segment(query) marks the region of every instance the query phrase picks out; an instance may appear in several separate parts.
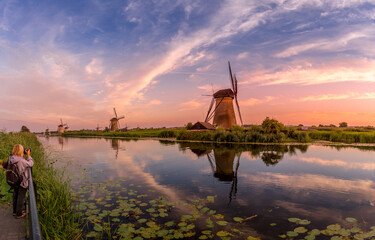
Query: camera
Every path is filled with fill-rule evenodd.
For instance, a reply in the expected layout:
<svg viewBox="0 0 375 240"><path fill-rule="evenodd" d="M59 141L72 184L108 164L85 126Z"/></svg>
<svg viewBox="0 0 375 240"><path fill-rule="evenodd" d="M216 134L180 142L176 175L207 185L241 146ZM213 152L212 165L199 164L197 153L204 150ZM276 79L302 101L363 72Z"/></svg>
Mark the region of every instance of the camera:
<svg viewBox="0 0 375 240"><path fill-rule="evenodd" d="M24 151L24 155L27 155L27 152L29 149L31 154L31 148L25 148Z"/></svg>

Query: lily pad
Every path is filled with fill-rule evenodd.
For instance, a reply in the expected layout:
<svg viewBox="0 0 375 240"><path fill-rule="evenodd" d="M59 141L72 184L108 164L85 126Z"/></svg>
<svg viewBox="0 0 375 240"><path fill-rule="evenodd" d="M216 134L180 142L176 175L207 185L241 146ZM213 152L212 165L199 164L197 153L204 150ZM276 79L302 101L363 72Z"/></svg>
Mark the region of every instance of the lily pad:
<svg viewBox="0 0 375 240"><path fill-rule="evenodd" d="M226 221L218 221L216 222L218 225L225 226L229 223Z"/></svg>
<svg viewBox="0 0 375 240"><path fill-rule="evenodd" d="M297 233L293 231L288 231L286 234L290 237L294 237L298 236L298 233Z"/></svg>
<svg viewBox="0 0 375 240"><path fill-rule="evenodd" d="M98 224L94 224L94 230L98 232L102 232L103 231L103 227L102 226Z"/></svg>
<svg viewBox="0 0 375 240"><path fill-rule="evenodd" d="M294 232L299 233L304 233L308 231L305 227L298 227L294 229Z"/></svg>
<svg viewBox="0 0 375 240"><path fill-rule="evenodd" d="M240 222L244 220L243 218L239 217L234 217L233 220L237 222Z"/></svg>
<svg viewBox="0 0 375 240"><path fill-rule="evenodd" d="M306 238L304 239L309 240L315 240L316 236L314 235L308 235L304 237Z"/></svg>
<svg viewBox="0 0 375 240"><path fill-rule="evenodd" d="M346 221L352 223L356 223L357 221L357 219L349 217L345 219Z"/></svg>
<svg viewBox="0 0 375 240"><path fill-rule="evenodd" d="M225 237L229 235L229 232L225 231L220 231L215 234L220 237Z"/></svg>
<svg viewBox="0 0 375 240"><path fill-rule="evenodd" d="M272 227L278 225L275 223L271 223L270 226Z"/></svg>
<svg viewBox="0 0 375 240"><path fill-rule="evenodd" d="M305 220L301 220L297 222L297 224L302 225L307 225L311 223L311 221L304 219Z"/></svg>
<svg viewBox="0 0 375 240"><path fill-rule="evenodd" d="M209 203L214 203L214 198L216 197L212 196L207 196L206 200L208 204Z"/></svg>
<svg viewBox="0 0 375 240"><path fill-rule="evenodd" d="M297 223L302 219L296 218L289 218L288 221L290 222Z"/></svg>

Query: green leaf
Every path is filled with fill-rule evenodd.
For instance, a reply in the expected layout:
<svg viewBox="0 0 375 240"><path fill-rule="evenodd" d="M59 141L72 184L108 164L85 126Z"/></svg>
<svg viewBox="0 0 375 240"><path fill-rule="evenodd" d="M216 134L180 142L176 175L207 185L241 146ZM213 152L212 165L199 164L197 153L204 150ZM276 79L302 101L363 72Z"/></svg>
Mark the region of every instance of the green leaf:
<svg viewBox="0 0 375 240"><path fill-rule="evenodd" d="M288 221L290 222L297 223L302 219L296 218L289 218Z"/></svg>
<svg viewBox="0 0 375 240"><path fill-rule="evenodd" d="M297 233L293 231L288 231L287 234L289 237L294 237L298 236L298 233Z"/></svg>
<svg viewBox="0 0 375 240"><path fill-rule="evenodd" d="M207 196L206 201L209 203L214 203L214 198L216 197L212 196Z"/></svg>
<svg viewBox="0 0 375 240"><path fill-rule="evenodd" d="M216 222L218 225L225 226L229 223L226 221L218 221Z"/></svg>
<svg viewBox="0 0 375 240"><path fill-rule="evenodd" d="M302 225L307 225L311 223L311 221L307 220L303 219L305 220L301 220L297 222L297 224Z"/></svg>
<svg viewBox="0 0 375 240"><path fill-rule="evenodd" d="M310 231L310 234L313 235L320 235L321 231L320 233L320 230L316 229L314 229Z"/></svg>
<svg viewBox="0 0 375 240"><path fill-rule="evenodd" d="M103 231L103 227L102 226L98 224L94 224L94 230L98 232L102 232Z"/></svg>
<svg viewBox="0 0 375 240"><path fill-rule="evenodd" d="M270 226L273 227L277 225L276 223L271 223Z"/></svg>
<svg viewBox="0 0 375 240"><path fill-rule="evenodd" d="M224 237L229 235L229 232L225 231L220 231L215 234L220 237Z"/></svg>
<svg viewBox="0 0 375 240"><path fill-rule="evenodd" d="M316 236L315 238L315 235L309 235L305 236L305 239L308 240L315 240Z"/></svg>
<svg viewBox="0 0 375 240"><path fill-rule="evenodd" d="M147 222L147 219L141 218L143 219L140 219L136 220L140 223L144 223Z"/></svg>
<svg viewBox="0 0 375 240"><path fill-rule="evenodd" d="M167 222L164 224L165 226L170 227L174 225L176 223L174 221L171 221Z"/></svg>
<svg viewBox="0 0 375 240"><path fill-rule="evenodd" d="M345 219L346 221L352 223L356 223L357 221L357 219L349 217Z"/></svg>
<svg viewBox="0 0 375 240"><path fill-rule="evenodd" d="M198 239L207 239L209 238L205 235L201 235Z"/></svg>
<svg viewBox="0 0 375 240"><path fill-rule="evenodd" d="M299 233L304 233L308 231L305 227L298 227L294 229L294 232Z"/></svg>
<svg viewBox="0 0 375 240"><path fill-rule="evenodd" d="M240 222L244 220L243 218L239 217L234 217L233 220L237 222Z"/></svg>

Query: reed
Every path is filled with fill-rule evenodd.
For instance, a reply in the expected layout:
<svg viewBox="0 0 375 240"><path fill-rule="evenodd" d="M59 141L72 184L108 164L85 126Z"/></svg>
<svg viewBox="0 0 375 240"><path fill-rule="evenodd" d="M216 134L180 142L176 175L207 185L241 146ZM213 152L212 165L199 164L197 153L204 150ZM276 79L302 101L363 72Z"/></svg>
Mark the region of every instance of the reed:
<svg viewBox="0 0 375 240"><path fill-rule="evenodd" d="M55 169L52 164L52 160L47 157L42 146L34 134L28 133L0 133L0 158L3 160L7 159L11 152L14 145L19 144L32 149L32 156L34 160L33 173L33 178L37 191L37 203L40 225L42 233L44 239L76 239L81 237L80 223L76 215L73 210L73 201L68 182L64 176L62 171ZM8 188L5 179L5 170L1 169L0 179L1 189ZM8 198L12 194L8 193L1 199L7 201L12 201Z"/></svg>

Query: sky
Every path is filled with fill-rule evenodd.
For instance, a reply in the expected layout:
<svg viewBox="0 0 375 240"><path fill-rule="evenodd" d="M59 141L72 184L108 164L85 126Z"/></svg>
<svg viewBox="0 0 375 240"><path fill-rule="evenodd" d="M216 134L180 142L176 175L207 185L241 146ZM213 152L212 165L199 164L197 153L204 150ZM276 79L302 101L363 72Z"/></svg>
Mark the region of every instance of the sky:
<svg viewBox="0 0 375 240"><path fill-rule="evenodd" d="M337 124L344 121L351 126L375 125L375 0L200 0L120 0L68 0L64 1L50 0L1 0L0 5L0 130L17 131L24 124L33 131L56 130L61 118L73 130L108 126L115 107L119 116L124 115L125 119L120 120L121 127L167 127L184 126L189 122L204 121L211 99L212 91L230 87L228 68L229 60L238 80L238 99L244 124L260 124L267 117L274 118L287 125L302 125Z"/></svg>

